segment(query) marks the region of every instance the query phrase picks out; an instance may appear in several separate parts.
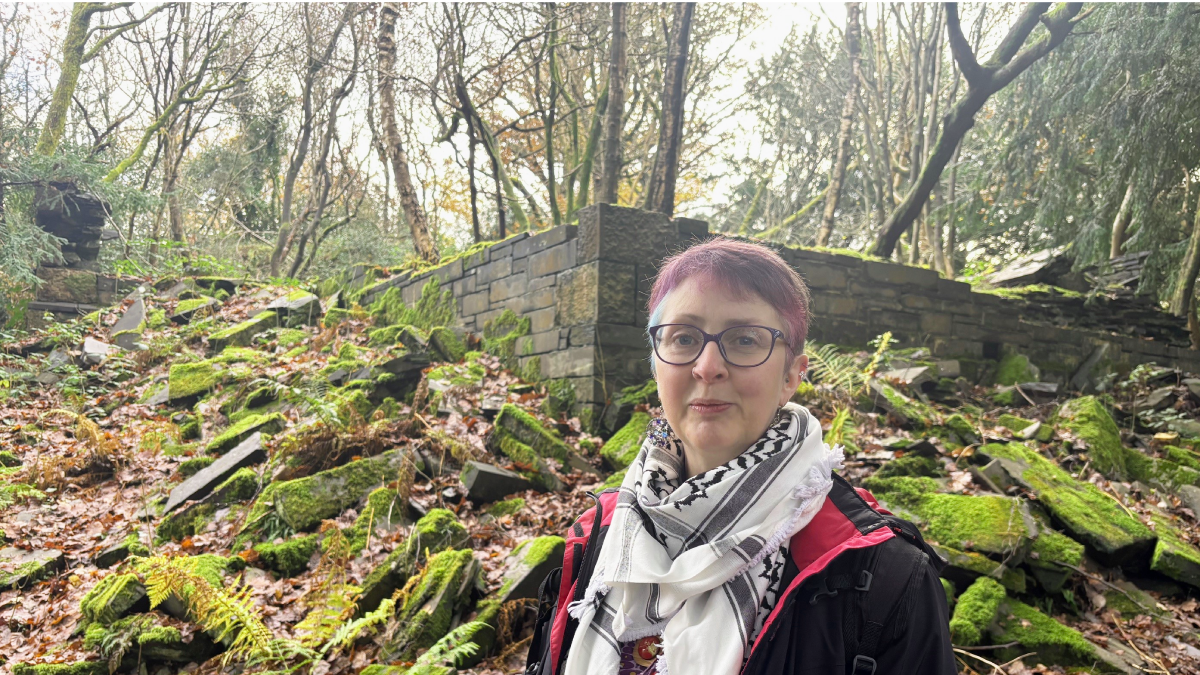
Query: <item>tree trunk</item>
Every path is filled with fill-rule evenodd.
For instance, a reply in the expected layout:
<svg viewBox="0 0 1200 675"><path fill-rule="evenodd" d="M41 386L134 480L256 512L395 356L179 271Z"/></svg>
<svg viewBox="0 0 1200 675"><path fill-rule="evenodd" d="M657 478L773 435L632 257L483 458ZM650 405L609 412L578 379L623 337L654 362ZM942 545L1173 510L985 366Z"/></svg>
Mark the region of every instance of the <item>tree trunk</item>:
<svg viewBox="0 0 1200 675"><path fill-rule="evenodd" d="M101 3L79 2L74 4L68 26L68 32L63 44L63 55L59 79L56 85L39 138L36 148L38 154L49 156L53 155L64 134L68 111L78 82L92 16L99 10Z"/></svg>
<svg viewBox="0 0 1200 675"><path fill-rule="evenodd" d="M854 111L856 107L861 70L859 60L861 36L860 19L861 5L857 3L846 3L847 21L845 44L850 66L850 77L844 102L840 124L836 157L830 172L829 187L827 191L822 219L816 242L817 246L825 247L829 245L834 225L834 217L840 198L851 150Z"/></svg>
<svg viewBox="0 0 1200 675"><path fill-rule="evenodd" d="M955 4L947 3L947 24L952 52L968 82L967 95L943 118L938 138L916 181L902 202L890 215L878 237L872 253L883 258L890 257L901 234L912 226L959 142L974 125L974 117L991 95L1001 90L1021 73L1060 44L1072 30L1082 5L1078 3L1065 4L1044 15L1050 3L1036 3L1027 5L988 63L980 65L962 33ZM1024 49L1020 49L1029 35L1039 24L1044 24L1049 33Z"/></svg>
<svg viewBox="0 0 1200 675"><path fill-rule="evenodd" d="M555 106L558 95L558 83L554 75L556 68L556 46L557 20L554 3L549 3L550 17L546 40L550 75L549 82L549 99L543 119L544 123L544 146L546 166L548 181L548 198L553 226L561 225L561 212L558 202L555 169L554 144L553 140L555 119Z"/></svg>
<svg viewBox="0 0 1200 675"><path fill-rule="evenodd" d="M1195 288L1197 277L1200 272L1200 199L1198 199L1189 244L1180 268L1179 276L1170 306L1171 312L1178 316L1188 316L1190 325L1192 316L1195 312ZM1193 348L1196 348L1197 333L1192 331Z"/></svg>
<svg viewBox="0 0 1200 675"><path fill-rule="evenodd" d="M439 259L438 251L430 235L426 215L416 193L409 170L408 161L397 126L395 112L394 72L396 55L394 37L397 12L395 3L384 3L381 10L377 40L379 76L380 110L385 144L392 168L400 203L409 224L414 247L421 258L435 264Z"/></svg>
<svg viewBox="0 0 1200 675"><path fill-rule="evenodd" d="M1135 185L1133 177L1131 177L1113 224L1111 237L1110 260L1121 256L1127 230L1131 221L1132 209L1132 199Z"/></svg>
<svg viewBox="0 0 1200 675"><path fill-rule="evenodd" d="M622 123L625 105L625 90L627 39L626 29L627 3L612 3L612 40L610 50L607 109L604 121L604 147L602 156L600 186L595 199L597 203L617 204L622 160Z"/></svg>
<svg viewBox="0 0 1200 675"><path fill-rule="evenodd" d="M474 244L482 241L482 236L479 218L478 205L478 193L475 175L475 156L477 141L472 119L468 118L468 176L472 222L472 231Z"/></svg>
<svg viewBox="0 0 1200 675"><path fill-rule="evenodd" d="M688 46L695 3L675 3L675 5L663 84L662 111L655 162L645 197L645 209L673 216L675 201L675 192L683 123L685 82L688 57Z"/></svg>

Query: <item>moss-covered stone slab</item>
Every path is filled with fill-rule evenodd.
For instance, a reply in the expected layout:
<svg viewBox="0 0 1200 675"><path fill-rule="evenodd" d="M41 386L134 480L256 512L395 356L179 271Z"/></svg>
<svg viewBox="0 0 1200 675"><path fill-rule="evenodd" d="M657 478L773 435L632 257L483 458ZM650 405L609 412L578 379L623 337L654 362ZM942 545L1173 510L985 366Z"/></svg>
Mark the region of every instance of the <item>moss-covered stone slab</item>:
<svg viewBox="0 0 1200 675"><path fill-rule="evenodd" d="M214 438L206 446L205 451L211 455L223 455L228 451L256 434L261 436L278 433L286 426L286 419L278 412L268 414L252 414L241 419Z"/></svg>
<svg viewBox="0 0 1200 675"><path fill-rule="evenodd" d="M376 488L396 478L404 462L409 461L402 450L392 450L381 455L354 461L342 466L295 480L272 483L261 494L247 518L246 529L256 528L264 518L272 514L283 520L295 531L307 531L316 528L322 520L335 517L344 511L357 505Z"/></svg>
<svg viewBox="0 0 1200 675"><path fill-rule="evenodd" d="M136 299L125 311L119 320L109 330L110 339L119 347L126 350L134 349L141 336L147 313L145 304L140 294L136 292Z"/></svg>
<svg viewBox="0 0 1200 675"><path fill-rule="evenodd" d="M1024 445L1011 443L1007 444L988 444L979 449L973 457L975 461L985 463L994 458L1001 458L1014 481L1033 492L1058 525L1075 540L1083 544L1094 558L1103 564L1111 566L1126 566L1136 569L1147 569L1156 541L1155 534L1140 521L1132 517L1110 496L1103 493L1093 485L1076 480L1055 464Z"/></svg>
<svg viewBox="0 0 1200 675"><path fill-rule="evenodd" d="M1178 525L1165 515L1157 514L1152 517L1158 538L1151 561L1151 569L1180 582L1196 588L1200 588L1200 551L1182 536Z"/></svg>
<svg viewBox="0 0 1200 675"><path fill-rule="evenodd" d="M1012 353L1001 359L997 367L995 383L999 385L1015 385L1040 381L1040 371L1024 354Z"/></svg>
<svg viewBox="0 0 1200 675"><path fill-rule="evenodd" d="M958 597L949 626L953 645L967 647L979 645L1007 595L1003 586L993 579L986 577L980 577Z"/></svg>
<svg viewBox="0 0 1200 675"><path fill-rule="evenodd" d="M515 404L504 404L494 422L493 434L496 438L494 444L499 445L505 436L513 438L532 449L538 456L556 459L569 469L580 470L599 475L599 472L558 437L545 428L536 418Z"/></svg>
<svg viewBox="0 0 1200 675"><path fill-rule="evenodd" d="M230 295L235 293L239 284L238 280L231 278L212 276L193 277L190 282L197 288L203 289L213 293L220 291Z"/></svg>
<svg viewBox="0 0 1200 675"><path fill-rule="evenodd" d="M0 591L12 589L26 589L62 570L66 563L63 552L59 550L40 550L28 551L12 547L0 548L0 561L12 571L0 571Z"/></svg>
<svg viewBox="0 0 1200 675"><path fill-rule="evenodd" d="M502 455L511 460L514 471L530 483L532 487L542 491L559 491L563 489L563 484L554 474L548 465L546 460L529 447L512 436L503 433L498 435L498 449Z"/></svg>
<svg viewBox="0 0 1200 675"><path fill-rule="evenodd" d="M1076 666L1092 668L1092 672L1109 673L1130 673L1135 672L1122 660L1087 640L1080 632L1028 605L1013 599L1006 599L996 612L996 620L989 628L991 643L998 645L1017 644L996 650L997 662L1005 662L1036 651L1038 662L1069 667Z"/></svg>
<svg viewBox="0 0 1200 675"><path fill-rule="evenodd" d="M230 451L177 486L172 490L163 509L163 514L169 513L188 501L198 500L206 496L244 467L248 467L266 460L266 454L262 445L262 433L254 432Z"/></svg>
<svg viewBox="0 0 1200 675"><path fill-rule="evenodd" d="M1083 396L1066 402L1058 409L1057 418L1062 426L1087 444L1087 451L1094 467L1108 478L1118 480L1131 480L1128 458L1133 452L1122 446L1119 429L1103 404L1095 396Z"/></svg>
<svg viewBox="0 0 1200 675"><path fill-rule="evenodd" d="M429 333L428 343L431 354L436 360L455 363L462 361L466 353L466 348L462 340L452 329L445 327L434 327Z"/></svg>
<svg viewBox="0 0 1200 675"><path fill-rule="evenodd" d="M419 651L432 646L450 630L456 616L469 605L478 582L481 566L470 550L446 550L431 557L397 613L397 621L401 631L384 646L381 655L384 660L412 661Z"/></svg>
<svg viewBox="0 0 1200 675"><path fill-rule="evenodd" d="M650 421L650 414L643 412L634 412L630 417L630 421L606 441L600 452L601 458L608 467L614 470L619 470L628 467L636 457L646 436Z"/></svg>
<svg viewBox="0 0 1200 675"><path fill-rule="evenodd" d="M94 556L92 562L98 569L105 569L118 564L132 555L145 556L149 554L149 549L141 541L138 532L132 532L120 541L102 550Z"/></svg>
<svg viewBox="0 0 1200 675"><path fill-rule="evenodd" d="M310 535L300 536L278 543L264 543L253 547L262 566L274 572L281 577L292 577L306 570L309 562L319 545L319 534L315 533Z"/></svg>
<svg viewBox="0 0 1200 675"><path fill-rule="evenodd" d="M109 675L108 663L101 661L80 661L68 663L51 663L39 664L17 663L12 665L12 675Z"/></svg>
<svg viewBox="0 0 1200 675"><path fill-rule="evenodd" d="M97 623L90 624L85 633L84 648L99 652L106 645L123 638L128 639L130 645L120 663L120 670L128 672L136 671L139 665L146 662L198 663L206 660L217 651L213 641L203 632L194 633L186 642L178 628L161 625L154 616L129 616L108 625Z"/></svg>
<svg viewBox="0 0 1200 675"><path fill-rule="evenodd" d="M143 602L147 595L146 590L135 574L111 574L101 579L82 599L80 609L86 621L106 625L113 623L133 610L140 603L148 608L148 602Z"/></svg>
<svg viewBox="0 0 1200 675"><path fill-rule="evenodd" d="M516 600L538 597L540 585L549 573L562 565L565 551L565 539L557 536L545 536L523 542L508 555L503 564L503 574L499 588L477 604L475 620L487 624L487 628L482 629L471 639L479 648L476 654L458 663L458 667L467 668L473 667L489 654L494 644L500 609L505 603Z"/></svg>
<svg viewBox="0 0 1200 675"><path fill-rule="evenodd" d="M936 411L926 404L918 400L907 397L890 385L878 380L871 380L869 384L871 404L885 411L903 427L921 429L931 426L937 418Z"/></svg>
<svg viewBox="0 0 1200 675"><path fill-rule="evenodd" d="M276 299L267 305L266 309L277 314L281 325L292 327L302 325L318 325L323 315L319 298L315 294L302 290L296 290Z"/></svg>
<svg viewBox="0 0 1200 675"><path fill-rule="evenodd" d="M229 346L249 346L254 336L278 325L278 315L270 310L261 312L252 318L240 323L212 333L208 337L208 343L211 351L218 352Z"/></svg>
<svg viewBox="0 0 1200 675"><path fill-rule="evenodd" d="M427 555L459 546L466 542L469 536L466 529L449 510L433 509L418 521L404 543L394 550L367 576L362 585L362 593L356 607L356 616L360 616L377 608L383 599L389 597L399 588L403 588L418 566L424 563Z"/></svg>
<svg viewBox="0 0 1200 675"><path fill-rule="evenodd" d="M196 318L210 315L216 313L221 303L214 298L207 296L202 296L198 298L181 300L176 304L175 311L170 317L170 321L177 325L186 325Z"/></svg>
<svg viewBox="0 0 1200 675"><path fill-rule="evenodd" d="M1039 532L1026 561L1032 574L1042 588L1051 593L1059 593L1075 572L1072 568L1082 565L1085 548L1082 544L1067 536L1050 528L1049 519L1044 516L1035 516L1039 522Z"/></svg>
<svg viewBox="0 0 1200 675"><path fill-rule="evenodd" d="M1029 587L1024 569L1012 567L978 553L961 551L934 544L930 545L943 559L949 561L941 574L959 587L968 586L980 577L987 577L996 580L1004 587L1013 593L1025 593Z"/></svg>
<svg viewBox="0 0 1200 675"><path fill-rule="evenodd" d="M168 402L181 405L188 401L193 400L211 391L228 379L228 371L220 364L208 360L202 361L172 365L169 370L168 381Z"/></svg>

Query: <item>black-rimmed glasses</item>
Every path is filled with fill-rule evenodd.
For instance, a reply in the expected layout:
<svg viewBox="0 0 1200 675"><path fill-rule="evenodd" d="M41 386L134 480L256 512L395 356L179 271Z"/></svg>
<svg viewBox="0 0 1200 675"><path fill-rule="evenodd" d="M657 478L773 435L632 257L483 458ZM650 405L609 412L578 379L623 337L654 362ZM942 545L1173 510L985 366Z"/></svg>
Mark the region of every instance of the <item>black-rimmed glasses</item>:
<svg viewBox="0 0 1200 675"><path fill-rule="evenodd" d="M697 360L708 342L716 342L720 353L728 364L739 367L753 367L761 365L770 358L776 341L785 336L781 330L764 326L750 325L733 326L715 334L709 334L690 324L658 324L648 329L655 353L660 361L672 365L687 365Z"/></svg>

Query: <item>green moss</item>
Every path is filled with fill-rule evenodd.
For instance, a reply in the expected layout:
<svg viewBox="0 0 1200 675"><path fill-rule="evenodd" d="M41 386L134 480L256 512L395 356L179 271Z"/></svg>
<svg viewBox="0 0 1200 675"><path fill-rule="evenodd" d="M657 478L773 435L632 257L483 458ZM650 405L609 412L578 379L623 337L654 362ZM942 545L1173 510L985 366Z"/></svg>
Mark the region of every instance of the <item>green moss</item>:
<svg viewBox="0 0 1200 675"><path fill-rule="evenodd" d="M223 349L220 354L211 359L213 362L225 364L244 363L260 365L264 365L268 364L270 360L268 355L261 351L245 347L229 346Z"/></svg>
<svg viewBox="0 0 1200 675"><path fill-rule="evenodd" d="M374 529L382 527L389 528L404 521L405 505L398 503L396 490L384 487L375 490L368 496L366 504L351 527L346 529L345 534L348 541L351 555L356 556L362 551Z"/></svg>
<svg viewBox="0 0 1200 675"><path fill-rule="evenodd" d="M505 430L518 440L531 448L541 457L552 457L564 462L571 451L567 445L548 430L530 414L514 404L503 405L494 422L495 428Z"/></svg>
<svg viewBox="0 0 1200 675"><path fill-rule="evenodd" d="M608 477L602 485L601 489L619 488L623 482L627 472L627 468L622 470L615 472Z"/></svg>
<svg viewBox="0 0 1200 675"><path fill-rule="evenodd" d="M520 554L522 562L531 567L537 566L554 556L561 558L565 549L565 540L559 536L545 536L524 542L514 550L514 554Z"/></svg>
<svg viewBox="0 0 1200 675"><path fill-rule="evenodd" d="M1028 587L1027 578L1024 570L1020 568L1014 568L978 553L963 551L932 544L933 549L944 559L948 561L948 569L955 570L972 579L983 576L995 579L1010 592L1019 593L1025 593Z"/></svg>
<svg viewBox="0 0 1200 675"><path fill-rule="evenodd" d="M1031 364L1025 354L1013 353L1003 357L997 367L995 382L1000 385L1014 385L1039 381L1040 375L1036 367Z"/></svg>
<svg viewBox="0 0 1200 675"><path fill-rule="evenodd" d="M220 368L212 361L200 361L172 365L169 370L168 381L169 397L172 401L182 399L190 399L207 393L226 380L228 373Z"/></svg>
<svg viewBox="0 0 1200 675"><path fill-rule="evenodd" d="M1006 413L999 416L997 420L998 424L1017 434L1034 423L1032 420L1028 420Z"/></svg>
<svg viewBox="0 0 1200 675"><path fill-rule="evenodd" d="M553 475L542 457L526 444L522 443L502 429L492 431L497 435L499 448L502 454L513 461L515 471L532 482L543 490L552 491L559 486L557 478Z"/></svg>
<svg viewBox="0 0 1200 675"><path fill-rule="evenodd" d="M182 441L194 440L199 438L202 430L201 425L201 418L197 415L187 415L183 421L178 425L179 433L179 439Z"/></svg>
<svg viewBox="0 0 1200 675"><path fill-rule="evenodd" d="M8 450L0 450L0 467L10 468L22 466L22 460L14 453Z"/></svg>
<svg viewBox="0 0 1200 675"><path fill-rule="evenodd" d="M276 336L276 341L277 345L284 348L288 348L301 343L309 337L308 333L302 330L294 328L284 328L279 331Z"/></svg>
<svg viewBox="0 0 1200 675"><path fill-rule="evenodd" d="M352 317L352 310L334 307L328 310L322 320L322 325L327 328L336 326Z"/></svg>
<svg viewBox="0 0 1200 675"><path fill-rule="evenodd" d="M1166 446L1165 451L1169 460L1181 466L1197 470L1200 470L1200 458L1193 452L1187 449L1176 446Z"/></svg>
<svg viewBox="0 0 1200 675"><path fill-rule="evenodd" d="M87 621L108 625L125 615L145 594L145 589L135 574L111 574L101 579L83 598L80 606L82 614Z"/></svg>
<svg viewBox="0 0 1200 675"><path fill-rule="evenodd" d="M618 404L633 405L643 404L652 405L657 403L658 398L657 381L652 379L641 385L636 385L623 388L618 399Z"/></svg>
<svg viewBox="0 0 1200 675"><path fill-rule="evenodd" d="M194 311L210 304L214 299L207 296L202 296L197 298L181 300L176 304L175 310L176 314L181 314L185 312Z"/></svg>
<svg viewBox="0 0 1200 675"><path fill-rule="evenodd" d="M890 385L881 382L877 384L879 393L887 400L893 414L904 418L910 426L917 428L924 428L930 426L936 417L936 412L929 406L917 400L906 397Z"/></svg>
<svg viewBox="0 0 1200 675"><path fill-rule="evenodd" d="M216 458L211 456L199 456L181 462L177 468L178 473L186 478L192 476L216 461Z"/></svg>
<svg viewBox="0 0 1200 675"><path fill-rule="evenodd" d="M384 650L384 658L411 660L419 650L430 647L449 631L456 611L465 597L460 598L458 592L469 581L466 577L469 571L476 569L471 565L474 556L470 550L448 550L431 556L421 576L397 614L398 623L403 627L403 634Z"/></svg>
<svg viewBox="0 0 1200 675"><path fill-rule="evenodd" d="M1148 479L1147 475L1132 475L1145 473L1144 457L1129 450L1122 445L1119 429L1103 404L1095 396L1083 396L1069 401L1062 405L1058 411L1057 416L1063 426L1087 444L1088 455L1096 469L1109 478L1119 480ZM1130 471L1131 459L1142 471ZM1137 454L1137 459L1131 458Z"/></svg>
<svg viewBox="0 0 1200 675"><path fill-rule="evenodd" d="M224 349L228 345L241 346L248 346L255 335L277 325L278 318L275 312L267 310L262 312L248 320L222 330L210 334L208 338L210 347L216 350Z"/></svg>
<svg viewBox="0 0 1200 675"><path fill-rule="evenodd" d="M926 477L937 477L944 476L946 472L939 461L935 458L909 454L885 463L874 475L878 479L903 476Z"/></svg>
<svg viewBox="0 0 1200 675"><path fill-rule="evenodd" d="M1075 539L1105 558L1122 551L1135 550L1152 542L1155 536L1144 524L1128 515L1113 498L1101 492L1093 485L1076 480L1055 464L1020 443L984 445L977 454L986 457L997 457L1012 461L1014 468L1020 472L1018 479L1037 495L1038 500Z"/></svg>
<svg viewBox="0 0 1200 675"><path fill-rule="evenodd" d="M545 386L547 395L542 404L542 412L550 417L556 418L561 415L570 413L575 403L576 395L574 384L568 379L562 378L548 381Z"/></svg>
<svg viewBox="0 0 1200 675"><path fill-rule="evenodd" d="M256 432L260 432L266 435L277 433L285 427L286 420L280 413L252 414L243 418L220 434L207 444L206 453L220 455L225 453Z"/></svg>
<svg viewBox="0 0 1200 675"><path fill-rule="evenodd" d="M872 492L875 496L888 502L907 507L918 504L923 495L936 493L940 486L933 478L900 476L894 477L878 477L874 476L863 480L863 487Z"/></svg>
<svg viewBox="0 0 1200 675"><path fill-rule="evenodd" d="M608 440L601 449L601 456L611 466L616 469L624 469L632 463L639 453L650 422L650 414L643 412L635 412L628 423Z"/></svg>
<svg viewBox="0 0 1200 675"><path fill-rule="evenodd" d="M158 541L180 541L186 537L194 536L198 532L203 531L211 519L216 510L215 504L204 503L191 508L184 508L169 514L160 522L156 529L156 537Z"/></svg>
<svg viewBox="0 0 1200 675"><path fill-rule="evenodd" d="M968 444L978 442L979 434L976 428L964 417L960 414L955 414L947 418L944 425L956 434L963 443Z"/></svg>
<svg viewBox="0 0 1200 675"><path fill-rule="evenodd" d="M526 506L526 501L522 498L512 498L514 499L505 500L494 503L486 509L486 513L498 518L515 514L523 510Z"/></svg>
<svg viewBox="0 0 1200 675"><path fill-rule="evenodd" d="M1094 647L1077 631L1030 606L1015 600L1006 600L997 613L998 633L992 637L997 644L1019 643L1020 649L1012 648L1006 651L1014 652L1013 656L1001 655L999 660L1003 661L1030 651L1037 652L1039 662L1066 665L1092 666L1097 661Z"/></svg>
<svg viewBox="0 0 1200 675"><path fill-rule="evenodd" d="M948 606L953 607L955 606L955 601L956 597L955 592L955 588L954 583L946 579L942 578L939 580L941 581Z"/></svg>
<svg viewBox="0 0 1200 675"><path fill-rule="evenodd" d="M444 326L434 326L429 333L429 343L432 353L440 360L450 362L457 362L463 360L466 350L464 343L454 331Z"/></svg>
<svg viewBox="0 0 1200 675"><path fill-rule="evenodd" d="M265 543L254 547L254 551L258 553L259 559L265 567L284 577L289 577L297 575L305 570L311 557L316 550L319 543L319 534L315 533L310 535L293 538L279 544Z"/></svg>
<svg viewBox="0 0 1200 675"><path fill-rule="evenodd" d="M448 364L436 367L429 371L428 379L445 382L452 386L470 387L480 385L486 375L486 368L479 363L467 363L462 365Z"/></svg>
<svg viewBox="0 0 1200 675"><path fill-rule="evenodd" d="M987 577L980 577L958 598L954 613L949 625L953 643L958 646L974 646L981 643L983 634L994 619L1001 604L1007 596L1004 588L996 581Z"/></svg>
<svg viewBox="0 0 1200 675"><path fill-rule="evenodd" d="M148 547L141 543L139 535L136 530L128 535L122 540L121 545L127 549L129 555L134 556L145 556L149 555L150 551Z"/></svg>
<svg viewBox="0 0 1200 675"><path fill-rule="evenodd" d="M1001 406L1013 406L1016 399L1016 391L1014 387L1003 387L998 389L992 394L991 399L994 404Z"/></svg>
<svg viewBox="0 0 1200 675"><path fill-rule="evenodd" d="M1082 544L1067 536L1056 531L1044 527L1039 530L1039 534L1033 543L1031 557L1042 563L1052 564L1060 562L1077 567L1082 561L1085 548Z"/></svg>
<svg viewBox="0 0 1200 675"><path fill-rule="evenodd" d="M414 307L410 308L406 306L398 288L391 288L371 304L371 314L376 317L376 325L409 324L427 330L440 326L448 326L454 321L455 305L452 289L441 290L439 281L436 277L429 279L422 288L421 295Z"/></svg>
<svg viewBox="0 0 1200 675"><path fill-rule="evenodd" d="M395 478L399 450L393 450L376 457L359 460L303 478L270 484L263 490L246 520L246 530L256 527L273 512L296 531L305 531L316 527L322 520L336 516L346 509L355 506L376 487Z"/></svg>
<svg viewBox="0 0 1200 675"><path fill-rule="evenodd" d="M214 493L220 496L219 503L228 504L247 501L251 499L257 494L259 487L259 476L254 470L248 467L243 467L237 471L214 489Z"/></svg>
<svg viewBox="0 0 1200 675"><path fill-rule="evenodd" d="M1200 588L1200 551L1183 537L1175 525L1167 516L1155 513L1152 517L1158 539L1151 560L1151 569L1183 583Z"/></svg>
<svg viewBox="0 0 1200 675"><path fill-rule="evenodd" d="M909 507L924 520L929 539L960 550L973 551L1004 557L1016 551L1023 551L1030 543L1030 532L1020 500L996 495L925 494Z"/></svg>
<svg viewBox="0 0 1200 675"><path fill-rule="evenodd" d="M517 365L516 342L517 338L530 334L531 320L526 317L520 317L510 309L505 309L500 315L484 323L482 349L486 352L499 358L504 365L510 369L515 369Z"/></svg>

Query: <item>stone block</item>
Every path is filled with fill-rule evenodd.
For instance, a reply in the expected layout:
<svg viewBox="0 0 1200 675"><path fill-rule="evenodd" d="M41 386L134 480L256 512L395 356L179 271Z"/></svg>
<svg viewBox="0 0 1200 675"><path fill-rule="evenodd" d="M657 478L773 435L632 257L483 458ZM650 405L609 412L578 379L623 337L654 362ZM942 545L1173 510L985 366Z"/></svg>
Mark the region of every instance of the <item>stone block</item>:
<svg viewBox="0 0 1200 675"><path fill-rule="evenodd" d="M530 329L532 333L542 332L550 330L556 326L556 311L554 307L548 307L546 308L527 312L526 315L530 320Z"/></svg>
<svg viewBox="0 0 1200 675"><path fill-rule="evenodd" d="M913 313L885 310L869 310L868 315L868 321L871 327L878 335L886 331L900 332L912 334L920 331L920 318L918 314Z"/></svg>
<svg viewBox="0 0 1200 675"><path fill-rule="evenodd" d="M508 276L512 274L512 264L513 260L511 256L506 255L501 257L495 258L490 262L478 268L475 273L476 282L477 286L481 287Z"/></svg>
<svg viewBox="0 0 1200 675"><path fill-rule="evenodd" d="M559 334L558 330L550 330L521 337L516 340L516 355L523 356L542 354L557 350L559 345Z"/></svg>
<svg viewBox="0 0 1200 675"><path fill-rule="evenodd" d="M797 271L812 289L844 290L847 286L848 280L847 270L843 267L818 263L803 263L796 266Z"/></svg>
<svg viewBox="0 0 1200 675"><path fill-rule="evenodd" d="M553 379L567 377L586 377L596 374L595 367L596 356L592 347L579 347L551 353L541 357L542 377Z"/></svg>
<svg viewBox="0 0 1200 675"><path fill-rule="evenodd" d="M576 254L574 242L566 242L534 253L529 256L528 271L530 278L535 278L558 273L574 266L576 261Z"/></svg>
<svg viewBox="0 0 1200 675"><path fill-rule="evenodd" d="M547 288L555 287L557 281L558 275L550 275L530 280L529 288L531 292Z"/></svg>
<svg viewBox="0 0 1200 675"><path fill-rule="evenodd" d="M936 286L937 294L941 297L949 299L960 300L971 300L972 292L970 284L947 279L938 279Z"/></svg>
<svg viewBox="0 0 1200 675"><path fill-rule="evenodd" d="M900 293L897 289L871 282L864 279L860 281L861 277L853 277L849 284L849 290L851 295L858 298L889 299L899 298Z"/></svg>
<svg viewBox="0 0 1200 675"><path fill-rule="evenodd" d="M648 336L644 327L619 324L610 324L604 323L596 325L596 334L598 342L602 345L606 353L614 347L630 348L636 350L646 352L646 357L650 348Z"/></svg>
<svg viewBox="0 0 1200 675"><path fill-rule="evenodd" d="M477 281L476 276L472 273L465 273L463 278L453 282L452 289L454 296L460 298L468 294L475 292L477 287Z"/></svg>
<svg viewBox="0 0 1200 675"><path fill-rule="evenodd" d="M847 316L859 314L860 309L858 301L851 296L838 293L818 292L812 296L812 313L818 316L835 315Z"/></svg>
<svg viewBox="0 0 1200 675"><path fill-rule="evenodd" d="M597 328L594 324L574 326L562 330L567 330L567 346L574 347L588 346L596 344L597 338Z"/></svg>
<svg viewBox="0 0 1200 675"><path fill-rule="evenodd" d="M978 341L966 340L949 338L935 337L932 344L932 350L935 355L944 356L951 356L966 357L976 359L981 359L983 354L982 342Z"/></svg>
<svg viewBox="0 0 1200 675"><path fill-rule="evenodd" d="M579 262L606 260L631 264L655 264L677 247L679 243L678 227L664 214L605 204L596 204L579 210L578 253Z"/></svg>
<svg viewBox="0 0 1200 675"><path fill-rule="evenodd" d="M928 312L920 314L920 329L922 333L951 336L952 332L953 323L951 317L945 314L935 312L933 313Z"/></svg>
<svg viewBox="0 0 1200 675"><path fill-rule="evenodd" d="M428 273L428 278L437 278L443 286L449 285L454 280L461 278L463 275L463 263L461 257L448 263L443 264Z"/></svg>
<svg viewBox="0 0 1200 675"><path fill-rule="evenodd" d="M460 314L464 316L471 316L479 314L488 310L490 306L488 291L481 291L461 297Z"/></svg>
<svg viewBox="0 0 1200 675"><path fill-rule="evenodd" d="M926 310L934 308L934 302L930 297L923 295L909 293L901 294L900 301L900 305L907 309L911 309Z"/></svg>
<svg viewBox="0 0 1200 675"><path fill-rule="evenodd" d="M534 488L533 483L517 473L484 463L469 461L464 466L460 474L460 480L466 489L468 498L477 503L488 503L501 500L511 494L527 491Z"/></svg>
<svg viewBox="0 0 1200 675"><path fill-rule="evenodd" d="M578 231L578 227L573 225L565 225L556 227L539 233L514 244L512 248L512 256L516 259L526 257L576 238Z"/></svg>
<svg viewBox="0 0 1200 675"><path fill-rule="evenodd" d="M484 249L462 257L464 273L468 270L484 265L490 261L490 249Z"/></svg>
<svg viewBox="0 0 1200 675"><path fill-rule="evenodd" d="M138 294L132 305L127 309L119 320L109 331L110 336L118 347L127 350L133 349L141 334L141 328L146 316L145 304L140 294Z"/></svg>
<svg viewBox="0 0 1200 675"><path fill-rule="evenodd" d="M523 295L528 292L528 276L524 273L513 274L505 278L497 280L490 285L489 292L489 302L496 303L511 298Z"/></svg>
<svg viewBox="0 0 1200 675"><path fill-rule="evenodd" d="M296 291L280 297L268 304L266 309L275 312L280 318L280 324L292 327L302 325L318 325L323 315L319 298L314 294L301 291Z"/></svg>
<svg viewBox="0 0 1200 675"><path fill-rule="evenodd" d="M239 470L244 467L263 462L266 458L262 443L262 433L256 432L207 467L196 473L172 490L162 511L164 516L186 502L201 499Z"/></svg>
<svg viewBox="0 0 1200 675"><path fill-rule="evenodd" d="M896 285L908 285L920 288L936 289L940 278L936 272L921 268L897 264L872 261L865 261L866 278L870 281Z"/></svg>
<svg viewBox="0 0 1200 675"><path fill-rule="evenodd" d="M974 325L960 321L956 317L952 324L950 335L959 339L977 341L992 340L993 331L987 329L978 325Z"/></svg>
<svg viewBox="0 0 1200 675"><path fill-rule="evenodd" d="M553 287L532 291L524 296L523 295L525 312L551 307L554 305L555 295Z"/></svg>
<svg viewBox="0 0 1200 675"><path fill-rule="evenodd" d="M43 283L37 288L37 299L44 302L56 302L82 304L95 304L100 302L98 291L98 275L94 272L84 270L67 268L50 268L42 267L36 273Z"/></svg>
<svg viewBox="0 0 1200 675"><path fill-rule="evenodd" d="M676 217L673 222L675 223L681 243L688 244L698 240L702 240L706 238L709 232L708 223L702 220L683 217Z"/></svg>
<svg viewBox="0 0 1200 675"><path fill-rule="evenodd" d="M528 269L529 257L527 256L523 258L513 258L512 271L514 274L527 272Z"/></svg>
<svg viewBox="0 0 1200 675"><path fill-rule="evenodd" d="M861 269L864 261L857 257L840 254L796 248L797 249L786 249L798 267L803 263L809 263L813 262L821 264L836 265L854 270Z"/></svg>

